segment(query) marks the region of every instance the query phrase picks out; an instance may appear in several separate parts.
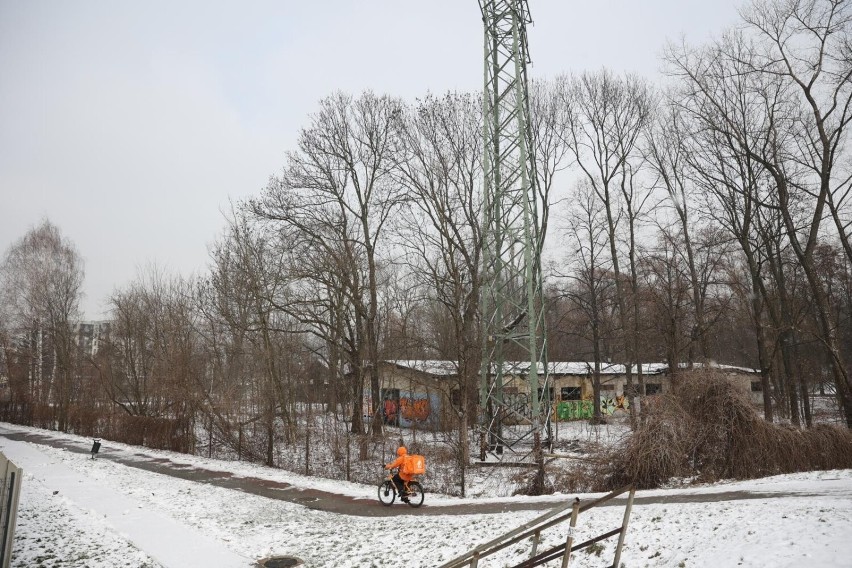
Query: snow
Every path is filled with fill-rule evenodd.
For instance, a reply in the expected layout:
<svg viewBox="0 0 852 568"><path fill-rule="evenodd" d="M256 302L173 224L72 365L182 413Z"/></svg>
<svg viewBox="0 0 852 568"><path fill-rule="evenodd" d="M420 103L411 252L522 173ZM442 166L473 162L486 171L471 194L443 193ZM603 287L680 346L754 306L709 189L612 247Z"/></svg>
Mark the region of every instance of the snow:
<svg viewBox="0 0 852 568"><path fill-rule="evenodd" d="M436 376L455 376L458 372L458 366L455 361L445 360L390 360L386 361L399 367L416 370ZM548 362L549 372L553 375L589 375L594 371L594 362ZM522 373L528 370L530 363L525 361L505 362L505 373ZM611 374L622 375L626 373L625 365L603 363L600 369L601 374ZM668 370L668 365L662 363L642 364L643 374L658 374ZM538 373L543 374L543 368L538 368Z"/></svg>
<svg viewBox="0 0 852 568"><path fill-rule="evenodd" d="M458 372L458 367L456 361L440 360L390 360L386 362L401 367L420 371L436 376L455 376ZM578 375L587 376L592 374L594 369L594 362L548 362L550 375ZM648 375L655 375L668 372L670 366L665 363L646 363L641 365L643 374ZM602 363L600 369L600 375L626 375L626 365L620 364ZM716 369L753 374L759 373L759 369L719 364L711 362L706 366ZM522 373L528 370L530 363L525 361L505 363L506 372L515 373ZM681 362L680 367L685 369L690 365ZM703 367L702 363L693 363L694 367ZM543 375L543 368L539 368L538 373ZM633 373L637 372L638 368L634 366Z"/></svg>
<svg viewBox="0 0 852 568"><path fill-rule="evenodd" d="M79 455L52 456L50 452L40 451L30 444L9 442L19 447L3 452L24 470L24 493L21 498L22 503L29 495L26 489L30 481L39 486L39 495L54 497L47 504L68 512L68 524L73 527L86 523L86 517L94 519L100 531L108 526L120 537L128 538L138 549L155 551L150 554L166 566L203 567L216 566L236 568L247 564L247 560L225 547L219 538L213 538L192 528L181 520L147 507L126 487L103 483L99 471L92 469L101 466L100 462L75 460ZM83 560L88 551L82 550L75 554L75 558ZM68 549L68 541L55 548L61 550ZM142 531L137 531L137 527L147 527ZM27 533L19 530L19 537Z"/></svg>
<svg viewBox="0 0 852 568"><path fill-rule="evenodd" d="M253 566L258 559L275 555L296 556L312 567L357 567L436 566L542 514L545 510L490 514L431 514L444 505L519 501L527 498L458 499L427 494L425 507L415 511L395 504L392 517L361 517L311 510L302 505L148 472L105 459L90 460L85 454L8 439L3 434L38 430L0 423L0 451L24 470L12 565L19 568L64 566L94 568L120 566L158 568ZM622 557L625 567L720 566L778 567L789 566L849 567L852 549L848 531L852 523L852 469L787 475L745 482L729 482L705 486L638 492ZM105 440L100 452L154 459L165 457L177 463L290 483L296 486L367 498L366 507L376 506L375 487L302 476L249 464L214 460L122 445ZM624 510L621 506L595 508L580 515L575 543L620 526ZM479 566L504 566L528 556L532 543L521 542L481 562ZM580 552L572 556L571 566L598 567L611 563L615 542L612 537L599 555ZM567 527L561 525L545 533L542 548L564 542ZM44 431L50 437L89 447L90 439ZM557 495L535 498L555 507L571 501L575 495ZM676 503L669 500L679 496L699 496L704 502ZM754 494L751 499L728 500L733 490ZM598 495L578 495L583 501Z"/></svg>

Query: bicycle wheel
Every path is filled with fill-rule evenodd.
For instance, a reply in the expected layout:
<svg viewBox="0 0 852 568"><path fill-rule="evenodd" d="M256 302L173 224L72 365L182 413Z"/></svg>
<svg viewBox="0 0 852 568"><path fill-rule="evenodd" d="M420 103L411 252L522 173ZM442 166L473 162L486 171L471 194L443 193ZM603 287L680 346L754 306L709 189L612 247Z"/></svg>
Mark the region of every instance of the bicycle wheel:
<svg viewBox="0 0 852 568"><path fill-rule="evenodd" d="M378 486L378 498L381 503L386 506L392 505L396 497L396 490L393 483L389 480L385 480Z"/></svg>
<svg viewBox="0 0 852 568"><path fill-rule="evenodd" d="M420 483L415 481L413 481L408 484L409 493L408 496L408 505L412 507L416 508L421 506L424 500L424 491Z"/></svg>

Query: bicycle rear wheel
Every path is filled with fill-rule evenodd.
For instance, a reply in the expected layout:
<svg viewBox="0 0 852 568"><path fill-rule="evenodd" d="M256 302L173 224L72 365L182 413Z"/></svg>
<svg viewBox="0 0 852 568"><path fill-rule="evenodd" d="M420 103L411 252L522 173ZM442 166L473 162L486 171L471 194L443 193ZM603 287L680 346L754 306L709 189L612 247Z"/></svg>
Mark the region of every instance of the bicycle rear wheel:
<svg viewBox="0 0 852 568"><path fill-rule="evenodd" d="M384 506L388 506L392 505L396 497L396 490L394 484L389 480L385 480L378 486L378 499Z"/></svg>
<svg viewBox="0 0 852 568"><path fill-rule="evenodd" d="M411 481L413 482L409 482L408 487L409 493L407 497L409 506L416 508L421 506L424 500L424 491L420 483L415 481Z"/></svg>

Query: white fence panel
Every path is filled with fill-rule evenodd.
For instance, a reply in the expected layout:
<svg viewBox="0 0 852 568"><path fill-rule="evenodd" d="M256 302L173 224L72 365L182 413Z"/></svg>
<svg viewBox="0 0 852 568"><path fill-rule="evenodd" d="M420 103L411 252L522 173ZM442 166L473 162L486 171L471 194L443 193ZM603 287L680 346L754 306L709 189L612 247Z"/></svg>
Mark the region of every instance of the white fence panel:
<svg viewBox="0 0 852 568"><path fill-rule="evenodd" d="M0 452L0 567L9 568L11 560L11 554L13 545L20 489L24 472Z"/></svg>

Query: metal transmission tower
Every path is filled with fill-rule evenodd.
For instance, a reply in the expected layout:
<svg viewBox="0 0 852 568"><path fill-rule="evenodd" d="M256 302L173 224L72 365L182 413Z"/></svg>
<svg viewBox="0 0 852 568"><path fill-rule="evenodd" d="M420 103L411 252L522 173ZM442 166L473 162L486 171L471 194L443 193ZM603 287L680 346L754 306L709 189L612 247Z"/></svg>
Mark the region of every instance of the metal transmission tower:
<svg viewBox="0 0 852 568"><path fill-rule="evenodd" d="M486 451L501 459L506 449L522 460L532 454L536 461L541 460L541 434L550 441L550 380L547 362L542 288L541 253L542 237L538 209L547 205L540 202L530 141L527 72L528 57L526 27L531 22L527 0L479 0L485 29L484 114L483 118L484 152L484 192L482 236L483 277L480 301L483 327L484 349L480 383L480 401L483 414L480 458L486 460Z"/></svg>

